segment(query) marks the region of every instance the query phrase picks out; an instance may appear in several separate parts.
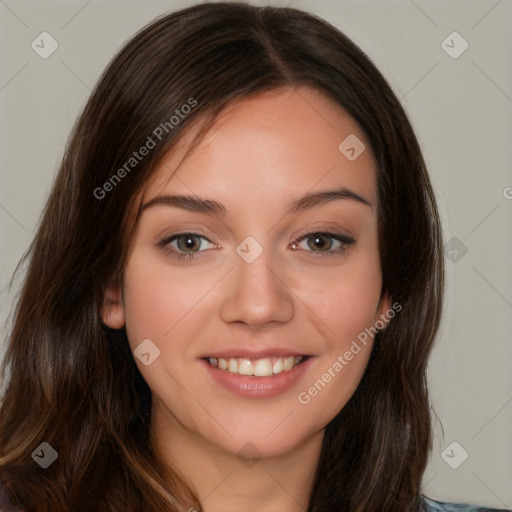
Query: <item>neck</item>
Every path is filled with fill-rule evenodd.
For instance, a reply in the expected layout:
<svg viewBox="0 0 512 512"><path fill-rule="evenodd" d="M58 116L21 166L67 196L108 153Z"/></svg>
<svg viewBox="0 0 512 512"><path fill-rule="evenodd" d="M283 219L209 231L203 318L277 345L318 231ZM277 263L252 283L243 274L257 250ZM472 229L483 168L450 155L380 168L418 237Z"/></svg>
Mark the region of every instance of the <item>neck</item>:
<svg viewBox="0 0 512 512"><path fill-rule="evenodd" d="M237 453L222 448L206 439L198 433L187 429L168 413L153 412L152 432L159 455L166 464L181 473L192 486L203 507L204 512L239 512L239 510L265 512L303 512L308 509L309 500L312 492L316 467L319 459L324 431L316 432L293 450L271 457L259 458L257 449L252 445L248 445Z"/></svg>

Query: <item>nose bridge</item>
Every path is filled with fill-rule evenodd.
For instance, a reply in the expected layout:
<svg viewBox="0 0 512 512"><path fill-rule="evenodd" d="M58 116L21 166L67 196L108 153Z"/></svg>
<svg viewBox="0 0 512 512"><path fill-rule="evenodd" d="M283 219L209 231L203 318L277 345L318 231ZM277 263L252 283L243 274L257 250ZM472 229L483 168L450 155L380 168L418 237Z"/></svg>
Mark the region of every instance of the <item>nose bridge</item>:
<svg viewBox="0 0 512 512"><path fill-rule="evenodd" d="M247 237L237 246L234 258L234 270L231 274L230 281L223 303L221 313L224 320L228 322L239 321L254 326L260 327L269 322L288 322L293 316L293 305L292 296L279 273L276 257L271 248L266 248L252 237Z"/></svg>

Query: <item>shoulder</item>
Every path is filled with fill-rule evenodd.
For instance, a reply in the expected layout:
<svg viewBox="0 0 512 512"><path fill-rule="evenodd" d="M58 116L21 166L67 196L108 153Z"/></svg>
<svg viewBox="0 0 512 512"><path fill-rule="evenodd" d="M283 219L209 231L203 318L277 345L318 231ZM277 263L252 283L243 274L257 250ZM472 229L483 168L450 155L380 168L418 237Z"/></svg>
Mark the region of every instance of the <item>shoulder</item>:
<svg viewBox="0 0 512 512"><path fill-rule="evenodd" d="M438 501L423 496L424 506L424 511L427 512L510 512L510 509L497 509L461 503L444 502Z"/></svg>

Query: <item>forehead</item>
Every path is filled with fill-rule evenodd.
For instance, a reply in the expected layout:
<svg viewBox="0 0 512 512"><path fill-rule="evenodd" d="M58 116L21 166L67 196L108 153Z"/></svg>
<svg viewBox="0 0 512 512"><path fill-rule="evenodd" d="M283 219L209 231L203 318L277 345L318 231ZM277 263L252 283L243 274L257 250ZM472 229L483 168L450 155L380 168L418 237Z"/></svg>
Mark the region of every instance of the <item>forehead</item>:
<svg viewBox="0 0 512 512"><path fill-rule="evenodd" d="M190 150L189 146L195 132L192 128L166 156L154 174L154 178L144 194L145 201L163 193L192 194L243 204L256 200L262 205L283 203L285 197L292 198L310 191L323 190L342 186L361 194L371 201L376 203L375 163L371 150L364 134L356 122L336 103L319 92L307 87L295 87L269 91L239 100L230 105L220 116L199 145Z"/></svg>

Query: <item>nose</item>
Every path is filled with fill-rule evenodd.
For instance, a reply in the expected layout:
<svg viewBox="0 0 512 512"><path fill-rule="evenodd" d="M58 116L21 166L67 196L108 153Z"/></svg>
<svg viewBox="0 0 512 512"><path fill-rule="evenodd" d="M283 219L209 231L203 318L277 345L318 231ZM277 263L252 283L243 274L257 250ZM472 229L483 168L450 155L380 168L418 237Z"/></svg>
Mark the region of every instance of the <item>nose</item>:
<svg viewBox="0 0 512 512"><path fill-rule="evenodd" d="M265 250L253 261L249 263L235 253L234 258L235 268L228 274L223 291L223 298L220 311L221 318L228 323L242 323L253 329L260 329L272 323L287 323L293 318L294 312L293 294L286 284L284 277L280 273L277 266L273 264L270 251Z"/></svg>

